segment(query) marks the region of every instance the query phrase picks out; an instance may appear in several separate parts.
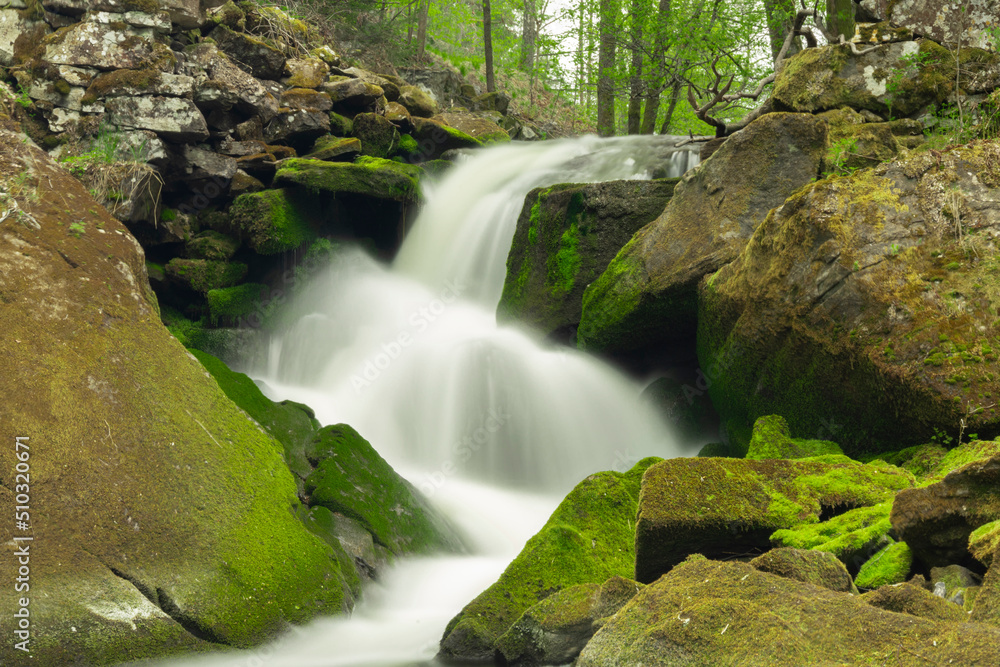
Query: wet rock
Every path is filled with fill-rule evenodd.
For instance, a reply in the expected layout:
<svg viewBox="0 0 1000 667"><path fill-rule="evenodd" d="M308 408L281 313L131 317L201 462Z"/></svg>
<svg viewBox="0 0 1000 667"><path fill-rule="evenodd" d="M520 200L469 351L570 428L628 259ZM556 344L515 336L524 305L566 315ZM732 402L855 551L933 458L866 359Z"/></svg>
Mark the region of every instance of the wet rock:
<svg viewBox="0 0 1000 667"><path fill-rule="evenodd" d="M499 322L516 321L526 323L544 334L571 332L579 322L584 289L602 273L608 264L632 235L660 214L673 193L676 180L622 181L593 184L564 184L532 190L527 196L517 224L507 261L507 274L496 316Z"/></svg>
<svg viewBox="0 0 1000 667"><path fill-rule="evenodd" d="M786 548L770 549L770 551L750 561L750 565L760 571L812 584L835 591L858 593L850 574L842 562L834 555L823 551Z"/></svg>
<svg viewBox="0 0 1000 667"><path fill-rule="evenodd" d="M283 74L286 58L279 50L269 45L260 39L246 33L236 32L223 25L218 25L209 35L216 43L219 49L231 57L233 61L255 78L275 80L279 79Z"/></svg>
<svg viewBox="0 0 1000 667"><path fill-rule="evenodd" d="M413 126L412 135L418 143L418 154L421 161L437 159L450 150L469 148L476 148L482 145L478 140L464 133L441 122L426 118L414 116L411 120Z"/></svg>
<svg viewBox="0 0 1000 667"><path fill-rule="evenodd" d="M825 508L870 506L887 501L897 491L912 486L912 477L893 467L863 465L843 457L828 457L833 462L772 460L762 461L716 458L672 459L651 467L644 476L637 517L635 579L645 583L653 581L692 553L730 557L767 549L774 531L817 522Z"/></svg>
<svg viewBox="0 0 1000 667"><path fill-rule="evenodd" d="M736 258L772 208L779 206L794 191L817 176L826 148L826 123L808 114L767 114L729 138L713 156L683 178L661 216L638 232L622 249L599 278L586 289L578 337L581 348L610 351L628 351L682 337L693 338L697 306L697 286L700 279Z"/></svg>
<svg viewBox="0 0 1000 667"><path fill-rule="evenodd" d="M187 240L185 247L186 252L189 258L225 261L231 259L240 246L239 241L214 230L208 230L199 233Z"/></svg>
<svg viewBox="0 0 1000 667"><path fill-rule="evenodd" d="M107 100L105 105L109 122L121 128L144 130L150 130L165 138L178 142L199 141L209 138L209 131L204 117L192 100L168 97L117 97Z"/></svg>

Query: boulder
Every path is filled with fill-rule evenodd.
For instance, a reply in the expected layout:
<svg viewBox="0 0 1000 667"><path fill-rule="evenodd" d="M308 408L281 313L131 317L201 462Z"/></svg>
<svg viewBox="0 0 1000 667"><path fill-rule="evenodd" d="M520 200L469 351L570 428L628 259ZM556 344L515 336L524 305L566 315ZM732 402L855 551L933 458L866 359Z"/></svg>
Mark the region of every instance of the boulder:
<svg viewBox="0 0 1000 667"><path fill-rule="evenodd" d="M315 109L299 109L279 109L279 114L267 124L263 132L264 139L269 143L278 142L288 142L295 143L310 142L330 132L329 113Z"/></svg>
<svg viewBox="0 0 1000 667"><path fill-rule="evenodd" d="M330 70L329 65L319 58L294 58L285 61L285 69L287 76L282 82L287 86L293 88L303 88L314 89L319 88L329 75Z"/></svg>
<svg viewBox="0 0 1000 667"><path fill-rule="evenodd" d="M459 72L452 68L435 68L406 67L398 69L400 76L423 92L436 106L447 107L453 105L454 100L460 100L466 97L463 93L463 87L467 85L464 79ZM401 103L410 108L406 102ZM412 114L414 109L410 109Z"/></svg>
<svg viewBox="0 0 1000 667"><path fill-rule="evenodd" d="M174 257L165 266L166 275L177 283L198 292L205 293L213 289L230 287L242 281L248 270L246 264L235 262L229 262L199 259L187 259Z"/></svg>
<svg viewBox="0 0 1000 667"><path fill-rule="evenodd" d="M506 115L511 100L510 96L503 92L499 92L495 91L476 96L472 101L471 107L473 111L495 111L502 115Z"/></svg>
<svg viewBox="0 0 1000 667"><path fill-rule="evenodd" d="M826 123L808 114L767 114L730 137L711 158L683 177L662 214L634 235L585 293L578 337L580 347L598 351L630 351L673 339L693 337L697 305L696 295L698 280L736 258L771 209L779 206L793 192L817 177L826 148Z"/></svg>
<svg viewBox="0 0 1000 667"><path fill-rule="evenodd" d="M493 121L480 115L463 112L451 111L437 114L433 118L472 137L484 145L509 142L510 138L507 132Z"/></svg>
<svg viewBox="0 0 1000 667"><path fill-rule="evenodd" d="M147 68L142 70L122 69L100 74L91 80L87 89L87 97L97 99L125 96L132 97L143 95L182 97L193 97L195 78L188 76L162 72L154 68Z"/></svg>
<svg viewBox="0 0 1000 667"><path fill-rule="evenodd" d="M32 662L45 665L110 664L234 646L248 647L274 638L291 624L345 609L340 571L330 548L306 530L292 513L299 501L279 443L248 419L162 325L147 281L142 249L123 225L105 212L76 179L20 134L0 128L0 183L10 193L14 178L35 192L19 202L23 211L0 222L0 291L4 296L4 336L0 337L0 351L6 360L0 382L3 394L20 398L0 404L0 417L10 432L11 446L0 452L3 469L13 471L18 460L13 434L20 436L31 481L31 515L26 528L0 527L0 541L30 536L30 590L22 595L30 604ZM25 654L8 641L0 645L0 662L22 665ZM0 614L14 619L21 595L0 597ZM0 565L0 578L15 580L17 559L6 557ZM0 487L0 503L11 512L15 503L12 484Z"/></svg>
<svg viewBox="0 0 1000 667"><path fill-rule="evenodd" d="M284 92L281 96L280 101L281 106L296 109L308 109L329 112L332 108L332 103L328 95L308 88L294 88Z"/></svg>
<svg viewBox="0 0 1000 667"><path fill-rule="evenodd" d="M875 589L886 586L900 584L908 580L913 564L913 557L911 549L905 542L893 542L879 551L870 559L862 565L855 579L855 585L862 589Z"/></svg>
<svg viewBox="0 0 1000 667"><path fill-rule="evenodd" d="M812 584L835 591L858 593L850 574L842 562L835 556L827 552L786 548L773 549L750 561L750 565L760 571Z"/></svg>
<svg viewBox="0 0 1000 667"><path fill-rule="evenodd" d="M479 141L459 130L432 119L413 116L411 120L413 127L411 134L418 144L419 151L417 154L420 161L427 161L440 158L442 154L450 150L468 148L476 148L482 145Z"/></svg>
<svg viewBox="0 0 1000 667"><path fill-rule="evenodd" d="M804 440L791 438L789 427L785 419L779 415L771 415L758 418L754 424L746 458L752 460L779 459L796 459L829 455L843 455L842 451L836 443L823 440Z"/></svg>
<svg viewBox="0 0 1000 667"><path fill-rule="evenodd" d="M796 192L761 225L739 258L701 283L698 323L698 356L711 381L709 392L733 442L747 442L752 423L763 414L782 414L795 434L834 437L847 454L877 453L931 440L937 432L953 434L963 419L968 432L987 439L1000 431L1000 415L985 397L1000 394L1000 372L993 346L1000 295L985 287L992 278L992 231L1000 229L999 179L993 165L1000 159L1000 142L988 142L935 154L912 150L905 158L848 176L812 182Z"/></svg>
<svg viewBox="0 0 1000 667"><path fill-rule="evenodd" d="M372 105L384 95L382 89L376 85L367 83L359 79L348 79L339 81L323 83L319 89L330 96L333 104L354 109L364 109Z"/></svg>
<svg viewBox="0 0 1000 667"><path fill-rule="evenodd" d="M395 152L399 141L399 134L394 125L383 116L373 113L360 113L353 118L353 136L361 141L361 154L378 158L388 158Z"/></svg>
<svg viewBox="0 0 1000 667"><path fill-rule="evenodd" d="M49 26L43 21L38 21L25 18L18 9L9 7L0 8L0 66L6 67L14 64L14 43L21 35L30 33L34 30L39 38L50 32Z"/></svg>
<svg viewBox="0 0 1000 667"><path fill-rule="evenodd" d="M232 179L238 169L236 159L189 145L184 145L181 149L181 155L183 162L183 179L189 181L210 180L222 186Z"/></svg>
<svg viewBox="0 0 1000 667"><path fill-rule="evenodd" d="M76 23L45 38L43 60L52 64L96 68L102 70L133 69L140 70L152 67L161 70L173 65L174 57L168 47L153 40L153 31L137 29L120 29L115 25L87 21Z"/></svg>
<svg viewBox="0 0 1000 667"><path fill-rule="evenodd" d="M970 535L976 529L1000 518L1000 455L969 464L950 473L940 482L924 487L906 490L898 494L893 504L891 519L895 533L910 546L916 558L927 566L944 566L969 561L968 547Z"/></svg>
<svg viewBox="0 0 1000 667"><path fill-rule="evenodd" d="M969 620L968 614L959 606L931 593L924 588L908 583L899 583L892 585L886 585L861 596L862 601L872 606L901 614L905 614L921 618L948 622L965 623Z"/></svg>
<svg viewBox="0 0 1000 667"><path fill-rule="evenodd" d="M990 48L996 46L991 43L990 28L996 24L997 18L996 8L987 0L974 0L963 2L952 0L931 0L895 2L891 0L860 0L860 7L874 20L887 21L952 48L959 43L964 47Z"/></svg>
<svg viewBox="0 0 1000 667"><path fill-rule="evenodd" d="M887 500L875 505L852 509L817 523L805 523L791 528L779 529L770 536L771 545L817 550L831 553L841 560L851 572L857 572L867 564L887 546L894 542L889 536L892 528L890 519L891 501Z"/></svg>
<svg viewBox="0 0 1000 667"><path fill-rule="evenodd" d="M411 484L399 476L353 428L344 424L321 428L306 448L306 458L316 467L305 480L305 491L310 507L319 506L359 521L378 543L397 556L408 554L424 554L442 550L463 551L462 544L446 521Z"/></svg>
<svg viewBox="0 0 1000 667"><path fill-rule="evenodd" d="M761 665L846 665L879 664L916 665L932 658L940 664L995 664L1000 658L1000 629L983 624L929 619L875 608L856 596L761 572L744 563L712 561L692 558L638 593L634 599L597 632L576 661L577 667L663 667L680 664L692 667L757 667Z"/></svg>
<svg viewBox="0 0 1000 667"><path fill-rule="evenodd" d="M994 626L1000 626L1000 559L994 558L991 565L983 579L982 584L973 602L970 617L973 622L988 623Z"/></svg>
<svg viewBox="0 0 1000 667"><path fill-rule="evenodd" d="M423 90L416 86L404 86L400 88L400 94L397 100L412 116L428 118L432 117L437 111L437 105L434 99Z"/></svg>
<svg viewBox="0 0 1000 667"><path fill-rule="evenodd" d="M634 519L641 475L657 459L644 459L627 473L600 472L582 481L559 505L540 532L533 536L496 582L472 601L448 624L441 642L439 658L455 660L492 661L497 642L528 609L560 590L580 584L606 582L611 576L630 577L634 560L632 548Z"/></svg>
<svg viewBox="0 0 1000 667"><path fill-rule="evenodd" d="M139 130L150 130L167 139L179 142L191 142L202 141L210 136L204 116L192 100L170 97L117 97L108 99L105 104L108 122L120 128Z"/></svg>
<svg viewBox="0 0 1000 667"><path fill-rule="evenodd" d="M991 566L994 556L1000 548L1000 519L983 525L973 530L969 537L969 551L973 557L981 563L987 566Z"/></svg>
<svg viewBox="0 0 1000 667"><path fill-rule="evenodd" d="M497 311L497 322L522 321L545 334L572 331L580 321L582 296L586 287L602 273L609 262L634 233L658 216L672 195L677 180L621 181L590 184L564 184L535 189L528 193L518 221L507 260L507 274Z"/></svg>
<svg viewBox="0 0 1000 667"><path fill-rule="evenodd" d="M511 666L556 665L571 663L602 624L628 602L644 586L637 582L617 576L611 578L602 585L591 583L572 586L555 593L529 608L497 642L497 653L503 657L503 664Z"/></svg>
<svg viewBox="0 0 1000 667"><path fill-rule="evenodd" d="M225 261L231 259L241 245L238 240L214 230L208 230L197 233L185 242L185 250L188 257L192 258Z"/></svg>
<svg viewBox="0 0 1000 667"><path fill-rule="evenodd" d="M912 478L906 472L887 466L864 465L843 457L824 457L820 459L751 461L725 458L680 458L665 461L651 467L643 477L636 524L635 580L651 583L692 553L723 556L748 555L768 548L774 531L819 522L822 512L837 508L857 508L885 502L896 492L913 486Z"/></svg>
<svg viewBox="0 0 1000 667"><path fill-rule="evenodd" d="M320 218L319 211L313 199L297 191L281 188L239 195L229 208L230 225L249 245L258 254L269 255L296 249L316 238Z"/></svg>
<svg viewBox="0 0 1000 667"><path fill-rule="evenodd" d="M311 159L333 161L352 162L361 152L362 146L360 141L356 138L346 138L327 135L318 139L313 145L311 152L304 157Z"/></svg>
<svg viewBox="0 0 1000 667"><path fill-rule="evenodd" d="M214 45L202 42L185 52L192 61L200 66L208 76L208 80L200 81L195 90L195 102L204 107L228 109L234 106L244 114L261 117L259 122L267 123L278 113L278 101L259 81L232 62L229 57Z"/></svg>
<svg viewBox="0 0 1000 667"><path fill-rule="evenodd" d="M244 32L237 32L224 25L218 25L209 35L215 42L220 50L226 53L236 63L247 72L257 79L277 80L283 75L286 57L279 50L260 39Z"/></svg>
<svg viewBox="0 0 1000 667"><path fill-rule="evenodd" d="M371 157L363 157L352 163L328 162L319 160L293 159L283 162L275 177L275 185L298 185L316 192L335 193L352 193L374 198L409 203L415 202L419 196L418 180L422 172L419 167Z"/></svg>

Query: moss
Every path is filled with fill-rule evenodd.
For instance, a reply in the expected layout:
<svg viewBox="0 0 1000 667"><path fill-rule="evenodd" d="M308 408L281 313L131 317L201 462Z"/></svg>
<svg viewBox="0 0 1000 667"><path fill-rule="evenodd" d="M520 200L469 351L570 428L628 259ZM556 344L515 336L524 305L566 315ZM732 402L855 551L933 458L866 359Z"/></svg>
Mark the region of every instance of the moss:
<svg viewBox="0 0 1000 667"><path fill-rule="evenodd" d="M404 134L400 136L398 145L396 149L396 153L401 156L406 157L415 154L419 151L419 144L410 134Z"/></svg>
<svg viewBox="0 0 1000 667"><path fill-rule="evenodd" d="M233 287L210 290L206 295L210 314L214 322L222 318L237 318L246 316L261 309L261 295L268 293L268 286L254 283L247 283Z"/></svg>
<svg viewBox="0 0 1000 667"><path fill-rule="evenodd" d="M275 189L241 195L234 200L229 210L231 224L247 237L250 245L256 252L267 255L280 253L298 248L307 243L311 243L317 236L315 202L306 197L286 189Z"/></svg>
<svg viewBox="0 0 1000 667"><path fill-rule="evenodd" d="M164 207L161 212L161 221L167 222L171 222L177 219L177 212L171 208Z"/></svg>
<svg viewBox="0 0 1000 667"><path fill-rule="evenodd" d="M983 525L973 530L968 539L970 553L978 560L985 565L990 565L992 562L996 553L1000 550L1000 519Z"/></svg>
<svg viewBox="0 0 1000 667"><path fill-rule="evenodd" d="M351 193L409 203L415 202L419 194L418 180L423 172L419 167L371 157L361 157L354 163L337 163L300 159L291 159L283 162L275 177L275 185L297 185L314 192L323 192L335 195L339 193Z"/></svg>
<svg viewBox="0 0 1000 667"><path fill-rule="evenodd" d="M943 446L935 444L913 446L893 453L880 454L879 458L890 464L901 467L911 472L916 478L921 479L927 478L937 473L941 466L944 458L949 453Z"/></svg>
<svg viewBox="0 0 1000 667"><path fill-rule="evenodd" d="M361 141L361 151L363 155L379 158L388 158L395 152L398 145L399 134L395 127L382 116L374 113L362 113L355 116L353 120L353 136Z"/></svg>
<svg viewBox="0 0 1000 667"><path fill-rule="evenodd" d="M307 447L306 456L317 468L304 480L310 506L320 506L360 521L377 542L396 555L411 553L426 553L444 549L458 549L459 544L443 520L407 481L397 475L364 438L348 425L340 424L321 429Z"/></svg>
<svg viewBox="0 0 1000 667"><path fill-rule="evenodd" d="M855 579L855 584L861 589L875 589L881 586L902 583L908 579L913 565L913 554L906 542L893 542L883 548L863 564Z"/></svg>
<svg viewBox="0 0 1000 667"><path fill-rule="evenodd" d="M850 574L842 562L835 556L827 552L789 548L776 548L754 559L749 563L757 570L800 581L806 582L832 590L843 592L857 592Z"/></svg>
<svg viewBox="0 0 1000 667"><path fill-rule="evenodd" d="M145 91L160 81L161 73L157 68L151 68L137 70L123 69L103 73L94 78L85 92L83 100L84 104L92 104L101 99L105 98L109 93L126 94Z"/></svg>
<svg viewBox="0 0 1000 667"><path fill-rule="evenodd" d="M232 0L229 0L220 8L216 10L209 15L209 20L214 23L218 24L222 24L236 31L243 31L245 27L246 15Z"/></svg>
<svg viewBox="0 0 1000 667"><path fill-rule="evenodd" d="M779 415L759 417L755 422L746 457L748 459L775 459L779 458L794 459L828 455L843 455L842 451L836 443L820 440L804 440L791 438L787 422Z"/></svg>
<svg viewBox="0 0 1000 667"><path fill-rule="evenodd" d="M239 241L214 230L208 230L199 233L187 240L185 245L188 256L194 258L225 261L230 259L235 254L239 247Z"/></svg>
<svg viewBox="0 0 1000 667"><path fill-rule="evenodd" d="M656 459L645 459L627 473L605 472L594 474L581 482L562 502L539 532L533 536L496 582L473 600L447 625L441 647L442 656L466 659L492 659L496 642L527 609L556 592L574 585L603 582L612 576L630 577L633 569L634 519L642 474Z"/></svg>
<svg viewBox="0 0 1000 667"><path fill-rule="evenodd" d="M206 293L210 290L233 286L243 279L247 272L247 266L241 263L194 259L187 259L175 258L166 263L165 270L167 275L199 292Z"/></svg>

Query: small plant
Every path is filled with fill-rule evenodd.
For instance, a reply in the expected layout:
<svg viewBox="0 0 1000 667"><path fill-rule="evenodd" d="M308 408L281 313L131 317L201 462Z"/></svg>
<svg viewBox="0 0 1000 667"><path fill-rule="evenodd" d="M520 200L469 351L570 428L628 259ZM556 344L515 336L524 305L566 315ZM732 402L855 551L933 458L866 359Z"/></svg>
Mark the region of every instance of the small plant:
<svg viewBox="0 0 1000 667"><path fill-rule="evenodd" d="M900 252L901 247L899 243L892 243L890 247L890 255L894 257L898 256Z"/></svg>
<svg viewBox="0 0 1000 667"><path fill-rule="evenodd" d="M81 221L77 221L70 224L68 229L70 234L79 239L86 231L85 223Z"/></svg>

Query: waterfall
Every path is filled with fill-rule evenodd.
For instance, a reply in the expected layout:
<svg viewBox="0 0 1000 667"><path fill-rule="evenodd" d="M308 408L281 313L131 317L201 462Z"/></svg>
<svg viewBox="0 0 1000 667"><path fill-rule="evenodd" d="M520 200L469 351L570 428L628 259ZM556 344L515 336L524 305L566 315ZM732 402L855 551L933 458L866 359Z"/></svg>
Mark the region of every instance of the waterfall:
<svg viewBox="0 0 1000 667"><path fill-rule="evenodd" d="M585 138L489 148L466 158L425 189L426 203L391 267L355 250L346 250L299 291L285 320L292 323L272 336L264 359L250 370L273 399L292 399L309 404L323 424L346 422L355 427L395 469L409 479L464 531L475 552L471 556L410 559L397 565L348 618L324 619L288 634L265 660L254 662L262 650L181 661L184 665L373 666L430 664L445 624L462 606L494 580L572 486L594 471L627 468L644 456L674 457L686 453L653 410L637 399L641 387L612 368L576 350L549 345L530 331L496 325L495 310L505 277L506 257L525 196L532 188L561 183L678 176L698 161L693 148L675 149L677 138L644 136L613 139Z"/></svg>

